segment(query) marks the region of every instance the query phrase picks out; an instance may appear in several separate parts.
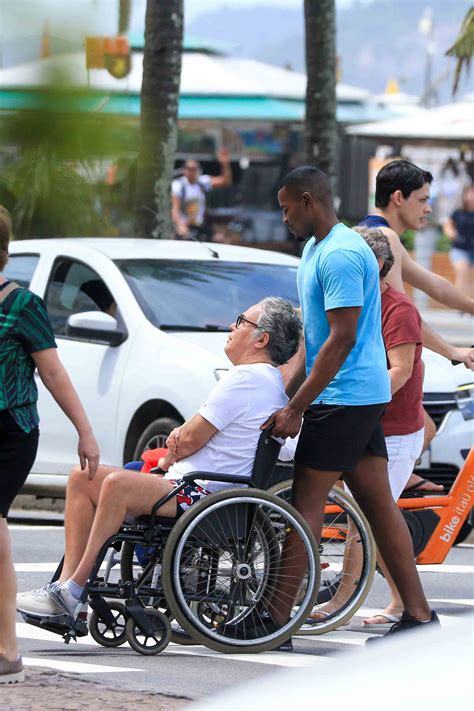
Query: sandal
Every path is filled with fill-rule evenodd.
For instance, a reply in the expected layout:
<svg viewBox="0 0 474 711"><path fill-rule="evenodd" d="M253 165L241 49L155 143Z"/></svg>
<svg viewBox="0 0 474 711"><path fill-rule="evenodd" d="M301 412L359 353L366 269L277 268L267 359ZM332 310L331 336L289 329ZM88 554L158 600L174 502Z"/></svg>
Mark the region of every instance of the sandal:
<svg viewBox="0 0 474 711"><path fill-rule="evenodd" d="M363 620L363 625L368 627L369 626L379 626L389 624L393 624L399 622L400 618L396 616L385 613L377 613L371 617ZM375 620L379 618L383 620L380 622L370 621Z"/></svg>

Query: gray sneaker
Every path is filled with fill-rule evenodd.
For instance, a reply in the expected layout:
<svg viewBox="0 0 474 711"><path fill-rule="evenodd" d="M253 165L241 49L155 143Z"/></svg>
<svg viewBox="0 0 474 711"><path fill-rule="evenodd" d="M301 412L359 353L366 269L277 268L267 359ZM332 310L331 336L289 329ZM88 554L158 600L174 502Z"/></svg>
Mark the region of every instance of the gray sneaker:
<svg viewBox="0 0 474 711"><path fill-rule="evenodd" d="M24 681L24 671L21 657L14 661L7 660L3 654L0 654L0 684L16 683Z"/></svg>
<svg viewBox="0 0 474 711"><path fill-rule="evenodd" d="M19 612L35 615L47 616L62 615L66 614L73 615L77 604L77 602L74 598L70 599L66 592L56 584L48 584L42 588L28 592L20 593L17 597L17 608Z"/></svg>

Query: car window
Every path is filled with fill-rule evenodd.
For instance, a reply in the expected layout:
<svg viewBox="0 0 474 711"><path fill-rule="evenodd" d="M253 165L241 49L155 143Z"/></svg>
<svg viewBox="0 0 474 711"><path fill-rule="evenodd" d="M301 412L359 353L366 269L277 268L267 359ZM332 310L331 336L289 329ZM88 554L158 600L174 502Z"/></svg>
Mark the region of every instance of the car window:
<svg viewBox="0 0 474 711"><path fill-rule="evenodd" d="M111 293L105 283L94 270L81 262L66 258L58 258L54 264L50 281L47 288L45 300L49 315L56 335L65 335L67 318L72 314L90 311L102 311L116 317L116 305Z"/></svg>
<svg viewBox="0 0 474 711"><path fill-rule="evenodd" d="M292 302L295 306L299 304L296 283L296 266L215 261L169 260L138 260L128 259L115 262L130 286L146 317L156 326L170 330L226 330L241 312L267 296L280 296Z"/></svg>
<svg viewBox="0 0 474 711"><path fill-rule="evenodd" d="M30 284L37 264L39 260L39 255L29 254L23 254L19 255L10 255L8 262L2 273L6 278L25 288L28 288Z"/></svg>

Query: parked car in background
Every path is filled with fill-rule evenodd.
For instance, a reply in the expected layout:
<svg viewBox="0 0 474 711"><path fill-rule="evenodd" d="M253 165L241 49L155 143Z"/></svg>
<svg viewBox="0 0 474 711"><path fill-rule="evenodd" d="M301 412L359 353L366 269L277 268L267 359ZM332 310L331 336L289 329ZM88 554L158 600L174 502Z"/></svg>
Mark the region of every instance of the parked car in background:
<svg viewBox="0 0 474 711"><path fill-rule="evenodd" d="M10 244L11 256L4 275L43 297L52 322L60 354L90 418L101 449L101 462L117 465L138 458L145 449L163 445L170 430L195 413L222 372L231 366L223 350L230 324L245 308L269 295L280 295L297 305L296 274L299 259L285 254L236 246L176 241L116 238L79 238L21 241ZM439 428L428 452L424 456L418 471L449 487L473 443L472 408L458 409L455 393L458 386L464 384L463 403L472 402L474 391L472 374L462 366L453 367L447 360L425 349L425 405ZM76 463L76 432L39 381L41 434L38 456L26 485L29 490L64 491L69 469ZM288 478L287 466L277 478Z"/></svg>
<svg viewBox="0 0 474 711"><path fill-rule="evenodd" d="M230 323L249 306L269 295L281 295L297 305L296 276L297 258L279 253L233 246L147 239L77 238L22 241L11 243L11 256L4 275L44 297L53 326L61 359L70 375L89 417L101 450L101 462L108 464L120 464L138 458L145 449L163 445L170 431L195 413L222 372L231 367L224 350ZM72 426L43 386L38 381L41 437L38 455L26 485L27 490L64 491L69 470L76 462L77 436Z"/></svg>

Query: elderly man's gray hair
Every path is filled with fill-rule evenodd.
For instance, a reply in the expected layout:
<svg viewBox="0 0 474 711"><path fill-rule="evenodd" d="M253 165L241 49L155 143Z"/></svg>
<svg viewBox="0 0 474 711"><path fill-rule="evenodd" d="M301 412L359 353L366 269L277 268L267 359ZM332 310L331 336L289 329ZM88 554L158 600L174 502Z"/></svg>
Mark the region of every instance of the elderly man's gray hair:
<svg viewBox="0 0 474 711"><path fill-rule="evenodd" d="M279 297L267 297L260 302L261 314L258 323L259 330L266 332L270 336L267 348L272 362L276 365L283 365L298 351L302 329L301 321L290 302Z"/></svg>
<svg viewBox="0 0 474 711"><path fill-rule="evenodd" d="M385 277L393 266L394 262L394 256L387 236L378 228L371 228L360 226L362 227L354 227L353 230L360 234L371 248L377 258L383 260L383 266L380 272L380 277Z"/></svg>

